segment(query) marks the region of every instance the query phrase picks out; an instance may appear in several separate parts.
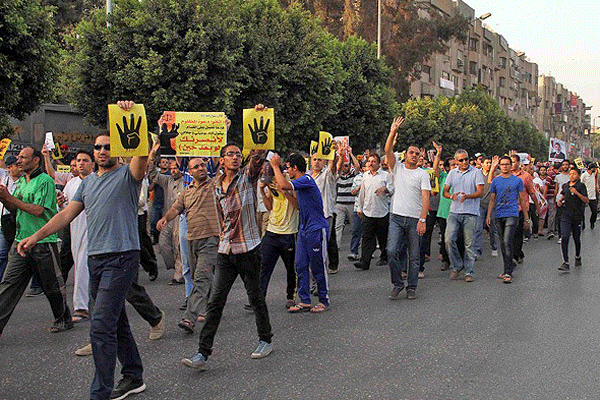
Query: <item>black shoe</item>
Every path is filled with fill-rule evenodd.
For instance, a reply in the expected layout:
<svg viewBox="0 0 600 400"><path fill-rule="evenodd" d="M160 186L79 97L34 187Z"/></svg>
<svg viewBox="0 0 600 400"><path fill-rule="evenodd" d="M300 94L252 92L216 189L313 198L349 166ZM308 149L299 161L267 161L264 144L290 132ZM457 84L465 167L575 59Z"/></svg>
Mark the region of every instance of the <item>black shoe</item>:
<svg viewBox="0 0 600 400"><path fill-rule="evenodd" d="M557 269L560 271L568 271L566 272L570 271L570 269L569 264L565 262L566 263L564 263Z"/></svg>
<svg viewBox="0 0 600 400"><path fill-rule="evenodd" d="M379 259L375 265L378 266L384 266L388 264L387 260L381 259Z"/></svg>
<svg viewBox="0 0 600 400"><path fill-rule="evenodd" d="M361 263L361 262L358 262L354 263L355 268L362 270L368 270L369 268L369 266L366 266Z"/></svg>
<svg viewBox="0 0 600 400"><path fill-rule="evenodd" d="M188 301L187 297L182 304L181 306L180 304L179 310L185 311L187 308L187 299Z"/></svg>
<svg viewBox="0 0 600 400"><path fill-rule="evenodd" d="M443 262L441 267L440 270L443 271L449 270L449 264L445 262Z"/></svg>
<svg viewBox="0 0 600 400"><path fill-rule="evenodd" d="M112 392L110 398L112 400L119 400L123 399L132 394L142 393L145 390L146 386L142 380L134 380L129 377L124 376L119 382L115 388Z"/></svg>
<svg viewBox="0 0 600 400"><path fill-rule="evenodd" d="M414 289L407 289L407 299L412 300L416 299L416 293Z"/></svg>
<svg viewBox="0 0 600 400"><path fill-rule="evenodd" d="M524 257L518 257L517 259L517 263L520 264L522 264L524 260Z"/></svg>
<svg viewBox="0 0 600 400"><path fill-rule="evenodd" d="M547 240L550 240L555 237L555 234L553 232L549 232L547 236Z"/></svg>
<svg viewBox="0 0 600 400"><path fill-rule="evenodd" d="M154 281L156 280L158 275L158 271L153 271L148 274L148 277L150 281Z"/></svg>
<svg viewBox="0 0 600 400"><path fill-rule="evenodd" d="M593 222L590 224L590 228L593 230L595 227L595 222Z"/></svg>
<svg viewBox="0 0 600 400"><path fill-rule="evenodd" d="M30 289L26 294L25 296L28 297L35 297L43 294L44 293L42 288L30 288Z"/></svg>
<svg viewBox="0 0 600 400"><path fill-rule="evenodd" d="M393 300L397 300L399 297L400 292L405 288L403 287L394 286L392 290L389 295L389 299Z"/></svg>
<svg viewBox="0 0 600 400"><path fill-rule="evenodd" d="M575 265L574 263L575 268L580 268L582 266L581 257L576 257L575 260Z"/></svg>

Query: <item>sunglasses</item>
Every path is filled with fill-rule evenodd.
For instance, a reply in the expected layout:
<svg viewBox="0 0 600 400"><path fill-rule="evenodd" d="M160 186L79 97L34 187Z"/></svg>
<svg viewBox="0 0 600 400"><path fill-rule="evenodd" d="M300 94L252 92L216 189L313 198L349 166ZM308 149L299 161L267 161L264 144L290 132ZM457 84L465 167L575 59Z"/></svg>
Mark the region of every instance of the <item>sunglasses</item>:
<svg viewBox="0 0 600 400"><path fill-rule="evenodd" d="M92 147L97 151L102 151L100 150L105 149L106 151L110 151L110 144L108 144L104 145L96 144Z"/></svg>
<svg viewBox="0 0 600 400"><path fill-rule="evenodd" d="M467 158L461 158L463 159L459 159L456 161L460 162L464 162L470 160Z"/></svg>

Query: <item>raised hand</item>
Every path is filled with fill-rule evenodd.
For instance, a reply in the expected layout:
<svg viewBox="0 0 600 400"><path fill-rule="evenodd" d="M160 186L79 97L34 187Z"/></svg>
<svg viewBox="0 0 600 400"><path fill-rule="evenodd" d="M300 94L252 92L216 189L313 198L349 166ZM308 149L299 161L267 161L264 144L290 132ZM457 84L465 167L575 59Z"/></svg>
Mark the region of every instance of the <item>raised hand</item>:
<svg viewBox="0 0 600 400"><path fill-rule="evenodd" d="M317 154L318 146L318 142L313 146L311 146L310 150L310 154L311 156L315 154L316 152Z"/></svg>
<svg viewBox="0 0 600 400"><path fill-rule="evenodd" d="M325 156L329 155L331 153L332 147L332 140L328 137L321 143L322 149L322 154Z"/></svg>
<svg viewBox="0 0 600 400"><path fill-rule="evenodd" d="M270 121L268 118L265 124L263 115L260 118L260 125L255 117L254 119L254 127L251 126L251 124L247 124L251 133L252 139L255 144L265 144L268 139L267 131L270 123Z"/></svg>
<svg viewBox="0 0 600 400"><path fill-rule="evenodd" d="M117 128L122 145L124 149L134 149L138 147L140 143L140 130L142 119L141 115L138 117L137 124L135 121L135 117L132 113L130 117L130 122L128 125L127 118L123 115L123 127L117 123Z"/></svg>
<svg viewBox="0 0 600 400"><path fill-rule="evenodd" d="M437 153L437 154L441 154L442 150L442 145L437 144L435 141L432 141L434 147Z"/></svg>

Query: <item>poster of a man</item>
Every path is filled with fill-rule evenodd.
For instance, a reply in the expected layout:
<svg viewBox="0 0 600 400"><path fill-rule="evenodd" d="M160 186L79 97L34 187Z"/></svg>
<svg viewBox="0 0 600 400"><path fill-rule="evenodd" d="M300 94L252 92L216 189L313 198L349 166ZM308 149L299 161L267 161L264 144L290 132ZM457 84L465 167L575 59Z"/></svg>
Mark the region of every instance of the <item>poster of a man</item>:
<svg viewBox="0 0 600 400"><path fill-rule="evenodd" d="M563 141L555 138L551 138L550 140L549 157L549 161L554 162L560 162L566 158L566 153L565 155L566 147L566 143Z"/></svg>

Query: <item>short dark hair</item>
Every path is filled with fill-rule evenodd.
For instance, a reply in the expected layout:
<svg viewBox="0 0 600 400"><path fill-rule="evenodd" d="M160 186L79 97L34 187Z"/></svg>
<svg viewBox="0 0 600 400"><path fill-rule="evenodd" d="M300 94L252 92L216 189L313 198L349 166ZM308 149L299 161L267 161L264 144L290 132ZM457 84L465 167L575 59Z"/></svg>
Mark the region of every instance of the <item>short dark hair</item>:
<svg viewBox="0 0 600 400"><path fill-rule="evenodd" d="M514 154L511 156L516 162L520 163L521 159L521 158L518 154Z"/></svg>
<svg viewBox="0 0 600 400"><path fill-rule="evenodd" d="M94 144L96 140L96 139L103 136L106 136L110 138L110 132L106 130L104 131L102 131L97 134L94 140Z"/></svg>
<svg viewBox="0 0 600 400"><path fill-rule="evenodd" d="M291 167L295 167L301 172L306 172L306 161L304 157L300 154L296 153L293 153L288 156L286 161L289 165L290 169Z"/></svg>
<svg viewBox="0 0 600 400"><path fill-rule="evenodd" d="M499 162L503 160L507 160L511 162L512 164L512 160L511 157L504 155L506 156L502 156L499 161Z"/></svg>
<svg viewBox="0 0 600 400"><path fill-rule="evenodd" d="M242 148L235 143L231 142L226 144L221 148L220 153L220 157L224 157L226 152L226 149L233 146L237 147L241 149Z"/></svg>
<svg viewBox="0 0 600 400"><path fill-rule="evenodd" d="M74 159L76 159L79 154L84 154L91 158L89 159L94 162L94 158L90 152L86 150L81 149L76 152L75 155Z"/></svg>
<svg viewBox="0 0 600 400"><path fill-rule="evenodd" d="M580 169L574 166L570 168L569 171L575 171L579 174L577 175L581 175L581 173Z"/></svg>
<svg viewBox="0 0 600 400"><path fill-rule="evenodd" d="M566 162L570 164L571 164L570 160L569 159L566 159L562 160L560 164L561 164L562 167L562 164Z"/></svg>
<svg viewBox="0 0 600 400"><path fill-rule="evenodd" d="M379 155L380 154L374 153L370 153L367 159L367 160L371 157L375 157L377 159L378 163L381 163L381 159Z"/></svg>

